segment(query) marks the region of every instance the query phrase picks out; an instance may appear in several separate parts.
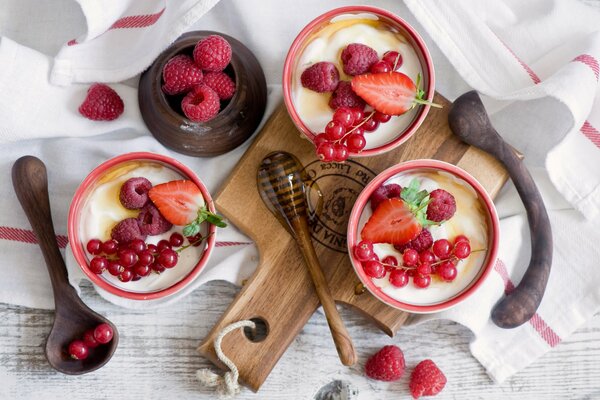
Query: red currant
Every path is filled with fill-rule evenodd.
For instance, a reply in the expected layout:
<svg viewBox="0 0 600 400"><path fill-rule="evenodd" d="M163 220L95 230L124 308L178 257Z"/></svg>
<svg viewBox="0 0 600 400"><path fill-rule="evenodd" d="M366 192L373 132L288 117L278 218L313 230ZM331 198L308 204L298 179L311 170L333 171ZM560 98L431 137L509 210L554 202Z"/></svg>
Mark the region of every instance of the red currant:
<svg viewBox="0 0 600 400"><path fill-rule="evenodd" d="M117 241L113 239L111 239L102 243L102 252L108 255L115 254L117 251L119 246Z"/></svg>
<svg viewBox="0 0 600 400"><path fill-rule="evenodd" d="M319 134L318 134L314 137L313 142L315 146L315 148L317 148L322 144L328 142L329 142L329 140L325 134L326 133L321 133Z"/></svg>
<svg viewBox="0 0 600 400"><path fill-rule="evenodd" d="M356 134L359 135L364 136L365 132L365 131L362 126L361 127L357 127L352 129L352 134Z"/></svg>
<svg viewBox="0 0 600 400"><path fill-rule="evenodd" d="M454 245L453 253L456 257L460 259L464 259L468 257L471 253L471 249L470 245L468 241L460 241Z"/></svg>
<svg viewBox="0 0 600 400"><path fill-rule="evenodd" d="M133 277L133 273L131 270L127 269L123 270L118 276L118 279L122 282L127 282L131 281Z"/></svg>
<svg viewBox="0 0 600 400"><path fill-rule="evenodd" d="M110 274L114 276L118 276L125 268L119 264L119 262L115 260L111 260L108 264L107 270Z"/></svg>
<svg viewBox="0 0 600 400"><path fill-rule="evenodd" d="M100 240L96 239L92 239L90 240L89 240L86 246L87 251L91 254L93 255L97 255L101 254L102 250L101 251L102 243Z"/></svg>
<svg viewBox="0 0 600 400"><path fill-rule="evenodd" d="M104 257L99 257L97 256L92 259L90 263L89 268L93 273L98 274L102 274L104 270L108 267L108 260Z"/></svg>
<svg viewBox="0 0 600 400"><path fill-rule="evenodd" d="M154 256L153 255L149 250L141 251L138 255L138 261L136 265L142 265L147 266L151 264L154 260Z"/></svg>
<svg viewBox="0 0 600 400"><path fill-rule="evenodd" d="M133 271L136 275L137 276L144 277L150 274L151 268L149 265L143 265L138 263L134 266Z"/></svg>
<svg viewBox="0 0 600 400"><path fill-rule="evenodd" d="M158 249L156 245L154 244L148 244L147 246L147 250L154 254L158 253Z"/></svg>
<svg viewBox="0 0 600 400"><path fill-rule="evenodd" d="M419 255L417 251L409 248L404 251L403 256L403 264L407 266L413 266L417 264L419 257Z"/></svg>
<svg viewBox="0 0 600 400"><path fill-rule="evenodd" d="M137 261L138 257L137 255L133 250L129 249L123 249L119 250L118 255L119 262L123 267L128 268L134 265Z"/></svg>
<svg viewBox="0 0 600 400"><path fill-rule="evenodd" d="M464 235L459 235L454 238L454 244L455 244L462 241L470 242L468 238Z"/></svg>
<svg viewBox="0 0 600 400"><path fill-rule="evenodd" d="M447 261L438 265L436 271L437 275L441 278L446 281L452 281L456 278L457 274L457 268L451 262Z"/></svg>
<svg viewBox="0 0 600 400"><path fill-rule="evenodd" d="M451 244L448 240L444 239L440 239L435 241L432 248L433 252L438 258L443 259L447 258L450 254L452 249L452 245Z"/></svg>
<svg viewBox="0 0 600 400"><path fill-rule="evenodd" d="M373 116L372 118L376 121L380 123L384 123L388 122L391 118L391 115L385 114L378 111L376 111Z"/></svg>
<svg viewBox="0 0 600 400"><path fill-rule="evenodd" d="M340 123L343 127L347 128L351 127L355 121L355 116L353 112L350 108L346 107L340 107L334 112L332 120Z"/></svg>
<svg viewBox="0 0 600 400"><path fill-rule="evenodd" d="M364 240L360 242L354 247L354 254L356 258L360 261L366 261L370 259L374 253L373 248L373 246L371 242L365 241Z"/></svg>
<svg viewBox="0 0 600 400"><path fill-rule="evenodd" d="M406 271L405 271L401 269L396 269L392 271L391 271L389 276L389 280L392 285L399 288L403 287L407 285L409 281L409 277Z"/></svg>
<svg viewBox="0 0 600 400"><path fill-rule="evenodd" d="M114 332L113 331L113 327L106 323L102 323L97 326L94 330L94 339L101 344L105 344L111 341L113 337Z"/></svg>
<svg viewBox="0 0 600 400"><path fill-rule="evenodd" d="M352 133L347 137L346 142L349 151L355 152L359 152L363 150L366 145L366 140L364 136L356 133Z"/></svg>
<svg viewBox="0 0 600 400"><path fill-rule="evenodd" d="M417 273L413 278L413 282L416 287L419 288L425 288L429 286L431 282L431 276L429 275L421 275Z"/></svg>
<svg viewBox="0 0 600 400"><path fill-rule="evenodd" d="M182 245L184 241L184 237L179 233L177 232L173 232L175 233L172 233L169 239L170 244L174 247L178 247Z"/></svg>
<svg viewBox="0 0 600 400"><path fill-rule="evenodd" d="M379 122L378 122L372 118L367 119L365 122L361 127L366 131L364 132L371 132L375 131L378 127L379 126Z"/></svg>
<svg viewBox="0 0 600 400"><path fill-rule="evenodd" d="M87 347L90 348L94 348L100 345L100 343L95 339L94 334L94 330L92 329L88 329L84 334L82 340Z"/></svg>
<svg viewBox="0 0 600 400"><path fill-rule="evenodd" d="M146 250L146 244L143 240L139 239L135 239L129 244L129 248L132 250L137 254L141 253L141 252Z"/></svg>
<svg viewBox="0 0 600 400"><path fill-rule="evenodd" d="M154 262L156 263L151 264L151 269L158 274L159 274L165 271L166 269L166 268L158 263Z"/></svg>
<svg viewBox="0 0 600 400"><path fill-rule="evenodd" d="M166 268L172 268L176 265L178 260L178 256L177 252L171 249L164 249L159 255L157 259L158 263Z"/></svg>
<svg viewBox="0 0 600 400"><path fill-rule="evenodd" d="M326 138L332 141L335 141L340 139L344 136L346 132L346 128L340 123L335 121L330 121L326 126L325 128L325 132Z"/></svg>
<svg viewBox="0 0 600 400"><path fill-rule="evenodd" d="M82 340L74 340L69 344L68 349L69 353L71 357L76 360L83 360L87 358L89 354L89 349Z"/></svg>
<svg viewBox="0 0 600 400"><path fill-rule="evenodd" d="M436 259L434 253L430 250L423 250L419 255L419 260L423 263L433 263L435 260Z"/></svg>
<svg viewBox="0 0 600 400"><path fill-rule="evenodd" d="M396 70L400 68L403 62L402 56L397 52L395 51L388 51L383 55L382 60L388 62L390 66L391 65L394 70Z"/></svg>
<svg viewBox="0 0 600 400"><path fill-rule="evenodd" d="M324 162L331 162L334 158L335 152L334 148L334 144L329 142L325 142L318 146L317 150L316 148L317 155L320 160Z"/></svg>
<svg viewBox="0 0 600 400"><path fill-rule="evenodd" d="M133 272L133 276L131 280L133 281L137 281L141 279L142 278L141 276L134 273Z"/></svg>
<svg viewBox="0 0 600 400"><path fill-rule="evenodd" d="M162 239L164 240L160 240L157 244L157 248L159 253L167 249L171 249L172 247L169 241Z"/></svg>
<svg viewBox="0 0 600 400"><path fill-rule="evenodd" d="M381 278L385 275L386 271L383 265L378 261L372 260L370 260L363 263L363 268L365 272L369 277L376 278Z"/></svg>
<svg viewBox="0 0 600 400"><path fill-rule="evenodd" d="M392 69L391 65L388 62L381 60L372 65L370 69L371 74L372 73L386 73L391 71Z"/></svg>
<svg viewBox="0 0 600 400"><path fill-rule="evenodd" d="M382 263L390 266L394 267L398 266L398 262L396 258L393 256L386 256L382 261Z"/></svg>
<svg viewBox="0 0 600 400"><path fill-rule="evenodd" d="M344 145L339 143L335 143L337 144L334 144L334 153L333 160L337 162L341 162L345 161L348 157L348 148Z"/></svg>
<svg viewBox="0 0 600 400"><path fill-rule="evenodd" d="M364 113L362 109L356 108L352 108L351 110L353 114L354 118L353 124L357 126L364 117Z"/></svg>
<svg viewBox="0 0 600 400"><path fill-rule="evenodd" d="M422 263L417 266L417 272L422 275L430 275L432 272L432 268L430 264L428 263Z"/></svg>

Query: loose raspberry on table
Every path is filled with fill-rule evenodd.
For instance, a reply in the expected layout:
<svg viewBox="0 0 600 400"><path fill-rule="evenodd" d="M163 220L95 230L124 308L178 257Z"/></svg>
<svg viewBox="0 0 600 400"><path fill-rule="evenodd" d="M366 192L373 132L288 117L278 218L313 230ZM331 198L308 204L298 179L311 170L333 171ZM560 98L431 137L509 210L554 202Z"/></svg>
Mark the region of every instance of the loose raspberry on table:
<svg viewBox="0 0 600 400"><path fill-rule="evenodd" d="M197 122L206 122L213 118L219 113L220 105L219 97L217 93L206 85L200 85L195 87L182 99L182 109L185 115L191 120Z"/></svg>
<svg viewBox="0 0 600 400"><path fill-rule="evenodd" d="M95 83L88 90L86 98L79 108L79 112L85 117L91 120L102 121L109 121L117 118L124 112L124 104L118 93L105 84Z"/></svg>
<svg viewBox="0 0 600 400"><path fill-rule="evenodd" d="M162 89L166 94L175 95L187 92L193 88L193 86L200 84L203 78L203 74L202 69L195 64L192 58L186 55L177 55L169 60L162 71L163 83Z"/></svg>
<svg viewBox="0 0 600 400"><path fill-rule="evenodd" d="M148 192L152 187L152 183L147 179L143 177L134 177L125 181L121 187L119 196L121 204L126 208L133 210L142 208L148 201Z"/></svg>
<svg viewBox="0 0 600 400"><path fill-rule="evenodd" d="M411 241L403 245L394 246L399 252L403 253L407 249L413 249L419 253L430 248L433 244L433 238L430 232L426 229L422 229L421 233L417 237Z"/></svg>
<svg viewBox="0 0 600 400"><path fill-rule="evenodd" d="M145 240L147 236L141 232L138 222L137 218L128 218L121 221L112 229L111 234L111 238L121 243L128 243L135 239Z"/></svg>
<svg viewBox="0 0 600 400"><path fill-rule="evenodd" d="M221 100L227 100L232 98L236 90L236 85L233 81L228 75L223 72L207 72L204 77L203 83L210 88L215 91Z"/></svg>
<svg viewBox="0 0 600 400"><path fill-rule="evenodd" d="M343 64L343 69L345 73L352 76L367 73L373 64L379 61L379 59L376 51L370 47L363 44L353 43L347 46L342 52L341 57Z"/></svg>
<svg viewBox="0 0 600 400"><path fill-rule="evenodd" d="M172 228L173 225L165 219L154 204L148 203L141 210L137 218L141 233L147 235L158 235L168 231Z"/></svg>
<svg viewBox="0 0 600 400"><path fill-rule="evenodd" d="M387 185L383 185L376 189L371 195L369 199L372 211L375 211L381 202L388 199L396 197L399 198L401 194L402 188L399 184L389 184Z"/></svg>
<svg viewBox="0 0 600 400"><path fill-rule="evenodd" d="M373 379L384 381L394 381L401 378L405 369L405 361L401 349L393 345L384 346L384 347L375 354L369 358L365 366L366 375Z"/></svg>
<svg viewBox="0 0 600 400"><path fill-rule="evenodd" d="M193 57L196 64L204 71L214 71L212 72L222 71L228 65L231 60L232 54L232 50L230 44L222 37L218 35L211 35L200 40L196 45L193 52Z"/></svg>
<svg viewBox="0 0 600 400"><path fill-rule="evenodd" d="M427 218L432 221L439 222L449 220L454 214L456 210L456 202L454 196L448 192L442 189L437 189L430 192L430 202L427 207Z"/></svg>
<svg viewBox="0 0 600 400"><path fill-rule="evenodd" d="M334 91L337 87L339 82L339 73L337 68L332 62L319 62L305 69L301 75L301 80L302 86L319 93Z"/></svg>
<svg viewBox="0 0 600 400"><path fill-rule="evenodd" d="M411 374L409 388L414 399L417 399L422 396L434 396L441 392L448 381L443 373L432 360L428 359L420 362L415 368Z"/></svg>
<svg viewBox="0 0 600 400"><path fill-rule="evenodd" d="M333 92L329 101L329 106L334 110L340 107L356 108L362 110L363 110L366 104L363 99L358 96L351 88L351 83L347 81L340 81L337 87L334 92Z"/></svg>

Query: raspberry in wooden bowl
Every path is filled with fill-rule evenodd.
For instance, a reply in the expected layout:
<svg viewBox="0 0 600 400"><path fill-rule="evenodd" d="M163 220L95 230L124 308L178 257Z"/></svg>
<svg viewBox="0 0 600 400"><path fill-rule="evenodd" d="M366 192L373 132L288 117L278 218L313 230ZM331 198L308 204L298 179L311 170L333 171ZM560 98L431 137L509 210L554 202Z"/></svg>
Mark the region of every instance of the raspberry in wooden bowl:
<svg viewBox="0 0 600 400"><path fill-rule="evenodd" d="M245 142L255 131L263 117L266 105L266 82L262 68L253 53L239 41L225 34L207 31L195 31L184 34L162 53L140 77L138 98L142 116L151 133L164 145L178 152L193 156L215 156L228 152Z"/></svg>
<svg viewBox="0 0 600 400"><path fill-rule="evenodd" d="M462 302L480 286L491 270L496 260L499 230L498 218L492 201L483 187L467 172L451 164L434 160L416 160L399 164L382 172L366 186L359 196L351 212L348 228L348 247L352 263L357 274L364 285L378 299L395 308L415 313L428 313L441 311Z"/></svg>
<svg viewBox="0 0 600 400"><path fill-rule="evenodd" d="M182 290L198 276L207 262L214 247L217 226L224 226L220 216L216 215L210 194L197 176L188 168L172 158L152 153L129 153L108 160L93 170L79 186L70 207L68 219L68 232L71 249L78 264L90 280L99 287L115 295L134 300L148 300L166 297Z"/></svg>
<svg viewBox="0 0 600 400"><path fill-rule="evenodd" d="M349 157L377 155L395 148L406 141L418 128L428 113L434 93L434 71L431 57L423 41L416 31L402 19L388 11L368 6L351 6L335 9L316 18L303 29L292 44L285 61L283 75L283 88L285 104L293 121L303 134L314 143L317 154L323 161L342 161Z"/></svg>

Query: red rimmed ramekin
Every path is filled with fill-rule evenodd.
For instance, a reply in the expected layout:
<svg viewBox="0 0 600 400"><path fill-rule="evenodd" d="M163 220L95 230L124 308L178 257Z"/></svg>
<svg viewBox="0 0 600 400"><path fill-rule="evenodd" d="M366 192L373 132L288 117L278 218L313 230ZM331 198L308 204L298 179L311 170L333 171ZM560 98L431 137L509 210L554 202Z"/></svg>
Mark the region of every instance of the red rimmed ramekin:
<svg viewBox="0 0 600 400"><path fill-rule="evenodd" d="M292 120L296 126L309 140L314 141L314 136L320 132L312 132L302 120L294 105L292 93L293 79L299 57L316 33L338 16L352 14L371 14L398 30L409 42L417 54L422 69L422 87L426 94L426 99L432 101L435 90L435 74L431 56L423 40L413 27L396 15L386 10L374 7L373 6L348 6L334 9L318 17L308 24L299 34L293 42L286 57L283 70L283 93L285 105ZM404 130L400 131L394 139L381 146L363 150L359 153L353 152L348 153L350 157L362 157L378 155L398 147L412 136L423 122L430 108L429 105L420 106L417 113L409 125Z"/></svg>
<svg viewBox="0 0 600 400"><path fill-rule="evenodd" d="M499 239L499 223L497 213L492 200L481 184L471 175L457 166L437 160L424 159L404 162L389 168L378 175L363 189L356 201L351 212L348 225L347 240L350 259L357 274L363 285L378 299L386 304L395 308L413 313L432 313L441 311L454 306L465 300L479 288L492 270L497 258ZM443 171L463 180L474 190L483 204L487 213L488 237L486 256L477 274L463 290L449 298L435 303L424 305L410 303L397 300L387 294L373 282L372 278L366 275L359 260L355 257L353 249L359 241L359 222L364 209L368 206L370 197L375 190L397 175L403 173L420 171Z"/></svg>
<svg viewBox="0 0 600 400"><path fill-rule="evenodd" d="M197 263L189 273L171 286L156 291L144 292L138 292L128 291L113 285L100 275L95 274L87 268L89 260L86 254L85 244L80 241L80 224L81 214L86 202L87 197L93 190L95 185L104 175L117 166L128 162L139 161L145 161L159 163L173 170L196 184L200 190L210 211L215 212L211 196L206 187L193 171L178 161L170 157L158 154L146 152L134 152L121 155L108 160L97 167L85 178L76 191L69 210L68 219L68 236L71 249L78 264L89 279L99 287L114 295L133 300L150 300L162 298L172 295L182 290L200 274L207 262L215 245L216 237L216 228L213 224L208 226L209 235L205 249Z"/></svg>

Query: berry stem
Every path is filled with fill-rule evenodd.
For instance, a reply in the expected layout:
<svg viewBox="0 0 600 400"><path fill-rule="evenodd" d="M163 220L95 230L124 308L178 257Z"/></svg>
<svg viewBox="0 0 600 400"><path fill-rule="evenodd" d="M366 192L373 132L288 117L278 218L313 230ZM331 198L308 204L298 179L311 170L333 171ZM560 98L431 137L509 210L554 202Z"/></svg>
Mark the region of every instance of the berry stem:
<svg viewBox="0 0 600 400"><path fill-rule="evenodd" d="M203 236L201 235L197 240L179 248L180 249L174 250L178 253L179 253L188 248L195 245L200 243L212 235L213 234L212 232L205 236Z"/></svg>
<svg viewBox="0 0 600 400"><path fill-rule="evenodd" d="M349 131L345 133L343 137L335 141L334 143L338 143L343 141L346 137L352 133L358 128L365 124L368 120L372 118L375 113L374 109L367 117L363 118L363 119L359 124L355 126Z"/></svg>

